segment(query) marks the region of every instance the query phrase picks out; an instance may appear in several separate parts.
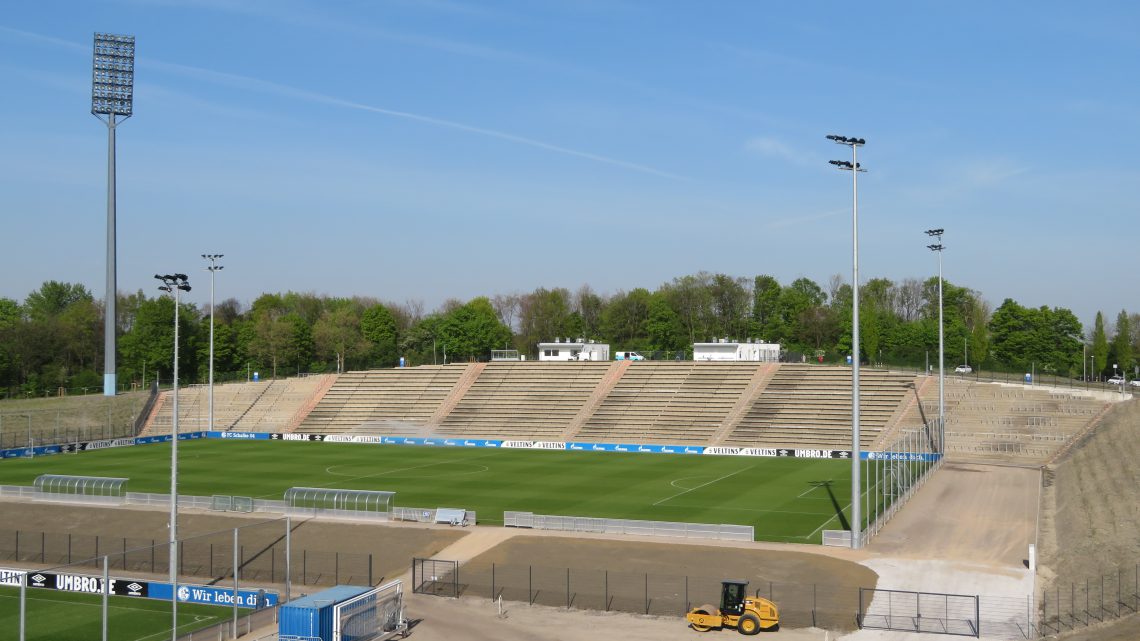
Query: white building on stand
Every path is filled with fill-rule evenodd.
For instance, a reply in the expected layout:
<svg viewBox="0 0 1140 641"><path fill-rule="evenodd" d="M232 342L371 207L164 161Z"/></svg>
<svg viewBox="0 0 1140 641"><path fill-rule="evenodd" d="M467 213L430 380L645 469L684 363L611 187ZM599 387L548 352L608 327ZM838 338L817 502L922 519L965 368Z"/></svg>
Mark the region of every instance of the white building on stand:
<svg viewBox="0 0 1140 641"><path fill-rule="evenodd" d="M563 339L556 337L554 342L539 342L538 347L538 357L540 361L608 361L610 357L609 345L582 338L574 340L569 338Z"/></svg>
<svg viewBox="0 0 1140 641"><path fill-rule="evenodd" d="M720 338L707 343L693 343L693 361L706 361L729 362L743 361L752 362L778 362L780 354L780 344L765 343L758 339L748 339L744 342L733 341L727 338Z"/></svg>

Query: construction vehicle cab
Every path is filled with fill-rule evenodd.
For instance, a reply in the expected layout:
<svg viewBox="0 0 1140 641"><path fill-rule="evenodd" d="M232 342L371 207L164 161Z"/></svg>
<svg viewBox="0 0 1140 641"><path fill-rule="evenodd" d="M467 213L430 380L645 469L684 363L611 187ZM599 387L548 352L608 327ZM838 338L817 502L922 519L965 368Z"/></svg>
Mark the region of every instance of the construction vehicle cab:
<svg viewBox="0 0 1140 641"><path fill-rule="evenodd" d="M737 580L723 580L722 584L721 603L719 608L709 605L703 605L689 612L686 619L694 630L704 632L716 628L734 628L743 635L754 635L763 630L777 630L779 624L777 607L771 602L758 596L749 597L747 592L748 582Z"/></svg>

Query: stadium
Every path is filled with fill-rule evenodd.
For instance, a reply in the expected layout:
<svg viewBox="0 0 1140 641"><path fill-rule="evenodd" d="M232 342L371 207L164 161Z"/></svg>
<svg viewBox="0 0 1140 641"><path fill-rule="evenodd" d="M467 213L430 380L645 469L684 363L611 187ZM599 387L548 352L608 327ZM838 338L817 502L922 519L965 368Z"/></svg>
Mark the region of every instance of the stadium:
<svg viewBox="0 0 1140 641"><path fill-rule="evenodd" d="M0 638L22 641L204 641L683 640L737 633L806 641L944 639L1127 641L1140 638L1139 384L1140 316L1121 310L1114 328L1077 319L1133 285L1115 266L1091 277L1071 257L1089 246L1125 265L1135 242L1092 216L1133 206L1135 177L1107 167L1119 150L1098 145L1133 125L1126 82L1095 91L1104 76L1130 77L1118 18L1039 10L952 11L790 6L440 0L352 3L98 0L61 9L14 5L0 26L0 46L17 100L2 101L7 157L0 200L8 212L0 330ZM942 275L945 234L956 279L982 283L1002 304ZM824 133L835 124L872 138L874 173L867 174L864 137ZM116 130L131 118L131 134L118 178ZM145 35L130 35L90 30L108 17ZM80 280L104 272L101 301ZM864 268L860 277L860 192L864 200ZM1033 150L1066 162L1032 167Z"/></svg>
<svg viewBox="0 0 1140 641"><path fill-rule="evenodd" d="M192 385L179 390L181 547L178 575L186 584L231 586L235 558L243 588L264 590L294 596L342 584L378 586L398 576L408 585L408 612L423 638L433 633L433 619L461 617L474 627L482 616L490 631L508 621L596 612L677 630L651 629L655 638L685 638L681 615L699 603L715 602L721 578L741 578L781 607L781 635L800 629L870 634L877 628L1028 639L1129 614L1137 586L1125 569L1083 564L1097 546L1127 545L1100 531L1070 551L1076 512L1110 514L1127 489L1087 491L1090 449L1126 461L1133 406L1117 393L950 376L946 381L945 456L924 435L938 409L937 376L864 368L862 387L864 548L850 550L850 369L823 365L681 362L556 363L517 361L412 367L214 386L214 432L204 431L208 387ZM92 441L78 439L106 428L90 397L60 399L44 425L28 424L35 447L8 448L0 472L6 526L0 546L10 570L66 567L78 575L93 575L90 559L108 555L110 568L138 580L168 573L165 530L174 392L113 399L147 411L118 423L127 432ZM232 625L228 617L186 611L213 634ZM76 425L60 440L59 413L93 425ZM87 487L83 480L122 478L114 487ZM294 528L286 545L281 517ZM568 621L585 636L599 631Z"/></svg>

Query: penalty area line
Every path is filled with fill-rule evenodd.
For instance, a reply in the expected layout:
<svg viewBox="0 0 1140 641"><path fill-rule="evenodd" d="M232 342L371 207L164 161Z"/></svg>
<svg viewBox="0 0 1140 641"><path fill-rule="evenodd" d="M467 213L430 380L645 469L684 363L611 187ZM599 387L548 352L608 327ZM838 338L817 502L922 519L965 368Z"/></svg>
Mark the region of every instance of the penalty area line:
<svg viewBox="0 0 1140 641"><path fill-rule="evenodd" d="M683 491L660 500L652 504L652 506L658 506L663 503L693 491L721 481L756 467L756 465L753 465L725 475L713 480Z"/></svg>

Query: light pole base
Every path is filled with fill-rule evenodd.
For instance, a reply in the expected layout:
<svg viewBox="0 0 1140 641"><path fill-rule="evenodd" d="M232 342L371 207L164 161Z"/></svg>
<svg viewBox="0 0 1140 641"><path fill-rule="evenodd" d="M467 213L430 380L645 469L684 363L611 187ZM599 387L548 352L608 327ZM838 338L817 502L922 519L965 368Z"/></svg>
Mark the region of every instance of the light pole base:
<svg viewBox="0 0 1140 641"><path fill-rule="evenodd" d="M104 396L116 396L116 374L104 374Z"/></svg>

